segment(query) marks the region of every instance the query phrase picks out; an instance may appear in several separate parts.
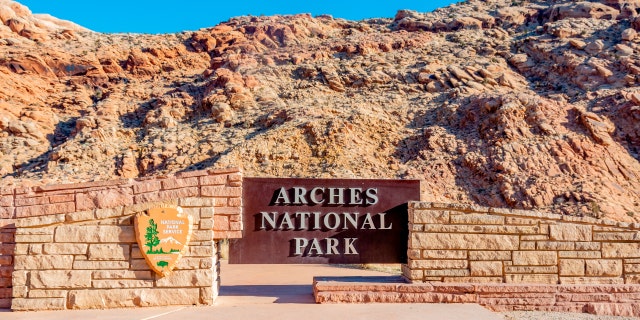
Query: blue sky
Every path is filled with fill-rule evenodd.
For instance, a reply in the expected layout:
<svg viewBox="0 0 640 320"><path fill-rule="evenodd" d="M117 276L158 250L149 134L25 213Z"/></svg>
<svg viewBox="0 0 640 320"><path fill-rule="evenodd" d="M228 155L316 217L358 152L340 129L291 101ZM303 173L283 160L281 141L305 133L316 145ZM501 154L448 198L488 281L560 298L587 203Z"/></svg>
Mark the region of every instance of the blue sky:
<svg viewBox="0 0 640 320"><path fill-rule="evenodd" d="M432 11L439 7L444 7L457 1L435 0L409 1L400 0L396 1L332 0L316 1L288 1L276 0L255 2L234 0L213 1L201 0L182 0L178 1L158 0L109 0L105 1L83 0L17 0L21 3L29 7L33 13L48 13L61 19L70 20L95 31L106 32L167 33L211 27L234 16L249 15L263 15L309 13L313 15L329 14L337 18L356 20L379 17L387 17L392 18L399 9L410 9L422 12Z"/></svg>

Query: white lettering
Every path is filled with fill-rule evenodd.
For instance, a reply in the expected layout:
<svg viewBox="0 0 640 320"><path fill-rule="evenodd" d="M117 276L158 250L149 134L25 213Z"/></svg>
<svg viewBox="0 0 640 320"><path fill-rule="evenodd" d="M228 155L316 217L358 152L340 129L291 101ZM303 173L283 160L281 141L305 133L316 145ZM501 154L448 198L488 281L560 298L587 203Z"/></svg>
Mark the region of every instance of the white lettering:
<svg viewBox="0 0 640 320"><path fill-rule="evenodd" d="M379 199L378 200L377 192L377 188L370 188L366 190L366 197L367 195L366 204L368 205L372 205L377 203Z"/></svg>
<svg viewBox="0 0 640 320"><path fill-rule="evenodd" d="M339 227L340 223L340 218L338 214L334 212L328 212L324 217L324 226L329 229L331 230L335 230ZM333 218L333 225L330 225L331 219L332 216Z"/></svg>
<svg viewBox="0 0 640 320"><path fill-rule="evenodd" d="M327 238L326 241L326 254L339 254L337 247L339 243L339 240L334 238Z"/></svg>
<svg viewBox="0 0 640 320"><path fill-rule="evenodd" d="M344 204L344 192L345 188L328 188L329 190L329 204L336 204L340 205Z"/></svg>
<svg viewBox="0 0 640 320"><path fill-rule="evenodd" d="M310 215L310 213L308 212L296 212L295 215L296 217L299 221L299 228L302 229L307 229L307 224L308 218Z"/></svg>
<svg viewBox="0 0 640 320"><path fill-rule="evenodd" d="M361 197L362 192L362 188L351 188L350 191L350 200L349 204L354 205L362 204L363 203L363 199Z"/></svg>
<svg viewBox="0 0 640 320"><path fill-rule="evenodd" d="M274 212L270 213L274 216L270 217L268 212L260 212L262 217L261 221L262 221L260 229L265 229L268 227L265 225L265 221L270 224L271 229L277 229L276 224L276 220L277 212Z"/></svg>
<svg viewBox="0 0 640 320"><path fill-rule="evenodd" d="M295 244L295 255L301 255L304 253L303 250L307 245L308 244L308 240L304 238L294 238Z"/></svg>
<svg viewBox="0 0 640 320"><path fill-rule="evenodd" d="M280 204L280 200L281 201L285 204L290 204L290 200L289 200L287 192L284 187L281 187L278 192L279 192L277 197L275 201L275 204Z"/></svg>
<svg viewBox="0 0 640 320"><path fill-rule="evenodd" d="M358 253L353 245L357 238L344 238L345 255L350 254L358 254Z"/></svg>
<svg viewBox="0 0 640 320"><path fill-rule="evenodd" d="M312 240L308 254L311 255L322 255L323 253L321 249L320 244L317 238L312 239ZM314 250L315 252L315 253L313 252Z"/></svg>
<svg viewBox="0 0 640 320"><path fill-rule="evenodd" d="M381 213L379 214L380 220L380 228L378 229L388 230L392 229L392 223L391 223L387 226L385 226L385 217L386 213Z"/></svg>
<svg viewBox="0 0 640 320"><path fill-rule="evenodd" d="M322 193L324 190L325 189L320 187L316 187L311 190L309 197L312 203L313 202L315 204L320 204L323 202L323 198L322 197L319 201L316 196L318 191L320 191L322 195Z"/></svg>
<svg viewBox="0 0 640 320"><path fill-rule="evenodd" d="M320 230L321 228L320 222L320 218L321 212L313 212L314 218L314 230Z"/></svg>
<svg viewBox="0 0 640 320"><path fill-rule="evenodd" d="M303 204L307 204L305 197L307 191L305 188L301 187L294 187L294 199L293 203L296 204L300 205Z"/></svg>
<svg viewBox="0 0 640 320"><path fill-rule="evenodd" d="M366 229L375 230L376 228L373 222L373 220L370 213L367 213L363 222L361 226L361 229ZM367 226L369 227L366 227Z"/></svg>
<svg viewBox="0 0 640 320"><path fill-rule="evenodd" d="M343 229L349 229L347 221L348 222L351 224L354 229L358 229L357 224L359 213L356 212L352 213L346 213L346 212L342 214L345 216Z"/></svg>
<svg viewBox="0 0 640 320"><path fill-rule="evenodd" d="M294 225L292 221L288 212L285 212L283 215L283 219L280 225L279 229L281 230L285 230L294 229ZM286 223L286 227L285 225Z"/></svg>

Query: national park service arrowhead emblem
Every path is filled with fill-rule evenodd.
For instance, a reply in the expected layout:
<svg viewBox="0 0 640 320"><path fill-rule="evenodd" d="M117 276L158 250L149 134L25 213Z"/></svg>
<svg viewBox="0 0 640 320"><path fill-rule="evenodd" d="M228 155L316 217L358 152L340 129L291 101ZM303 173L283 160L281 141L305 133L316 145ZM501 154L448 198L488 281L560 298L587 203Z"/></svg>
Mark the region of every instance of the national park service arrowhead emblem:
<svg viewBox="0 0 640 320"><path fill-rule="evenodd" d="M144 212L136 214L134 223L135 225L136 239L141 252L151 269L163 277L170 274L186 250L192 233L192 217L182 213L182 208L177 207L152 208Z"/></svg>

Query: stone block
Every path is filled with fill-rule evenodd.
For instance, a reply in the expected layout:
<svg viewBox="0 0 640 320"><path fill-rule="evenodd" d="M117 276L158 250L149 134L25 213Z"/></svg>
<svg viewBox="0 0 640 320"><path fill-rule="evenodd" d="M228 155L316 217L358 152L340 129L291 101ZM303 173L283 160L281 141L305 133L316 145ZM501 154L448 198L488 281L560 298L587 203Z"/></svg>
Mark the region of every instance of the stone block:
<svg viewBox="0 0 640 320"><path fill-rule="evenodd" d="M15 270L37 270L60 269L71 269L73 262L73 255L49 255L27 256L19 256L14 256L14 266Z"/></svg>
<svg viewBox="0 0 640 320"><path fill-rule="evenodd" d="M215 213L218 215L229 215L227 216L240 215L241 213L241 208L237 207L233 207L224 206L220 207L216 207L215 209Z"/></svg>
<svg viewBox="0 0 640 320"><path fill-rule="evenodd" d="M229 216L219 215L217 214L213 216L213 229L221 231L225 231L230 230Z"/></svg>
<svg viewBox="0 0 640 320"><path fill-rule="evenodd" d="M469 260L487 260L491 261L506 260L511 260L511 251L469 251Z"/></svg>
<svg viewBox="0 0 640 320"><path fill-rule="evenodd" d="M228 204L226 204L230 207L241 207L242 205L242 198L229 198L228 200Z"/></svg>
<svg viewBox="0 0 640 320"><path fill-rule="evenodd" d="M620 277L560 277L560 284L624 284L624 279Z"/></svg>
<svg viewBox="0 0 640 320"><path fill-rule="evenodd" d="M73 309L98 309L109 308L153 306L178 305L194 305L199 303L199 288L173 288L169 289L153 288L135 288L133 289L104 289L82 290L73 290L69 292L69 306Z"/></svg>
<svg viewBox="0 0 640 320"><path fill-rule="evenodd" d="M204 230L212 230L214 226L214 219L201 219L199 225L199 229Z"/></svg>
<svg viewBox="0 0 640 320"><path fill-rule="evenodd" d="M640 232L597 232L593 234L594 241L632 241L640 239Z"/></svg>
<svg viewBox="0 0 640 320"><path fill-rule="evenodd" d="M202 196L215 197L242 197L242 188L240 187L213 186L212 186L202 186L201 189Z"/></svg>
<svg viewBox="0 0 640 320"><path fill-rule="evenodd" d="M12 300L11 309L15 311L30 311L53 310L61 310L65 309L66 303L65 298L16 298Z"/></svg>
<svg viewBox="0 0 640 320"><path fill-rule="evenodd" d="M19 219L16 222L16 227L19 228L28 227L41 226L45 226L65 222L65 214L51 214L49 215L31 217Z"/></svg>
<svg viewBox="0 0 640 320"><path fill-rule="evenodd" d="M451 215L450 220L452 224L459 224L482 225L501 225L505 224L505 217L496 215L484 214L478 214L470 213L468 214L461 214Z"/></svg>
<svg viewBox="0 0 640 320"><path fill-rule="evenodd" d="M554 274L506 274L505 277L505 283L521 283L542 284L558 284L558 275Z"/></svg>
<svg viewBox="0 0 640 320"><path fill-rule="evenodd" d="M541 221L538 219L522 218L518 217L506 217L505 219L505 223L511 225L536 225Z"/></svg>
<svg viewBox="0 0 640 320"><path fill-rule="evenodd" d="M162 189L166 190L171 189L176 189L189 187L198 186L199 185L198 178L199 177L193 177L189 178L173 178L165 179L161 181L162 185Z"/></svg>
<svg viewBox="0 0 640 320"><path fill-rule="evenodd" d="M550 240L567 241L592 241L592 227L589 225L582 225L566 223L559 223L550 226Z"/></svg>
<svg viewBox="0 0 640 320"><path fill-rule="evenodd" d="M43 254L61 254L78 255L82 255L87 253L88 245L81 243L45 243L43 247Z"/></svg>
<svg viewBox="0 0 640 320"><path fill-rule="evenodd" d="M216 287L214 283L214 287L204 287L200 288L200 303L205 305L209 305L213 304L214 301L217 296L217 290L213 289Z"/></svg>
<svg viewBox="0 0 640 320"><path fill-rule="evenodd" d="M206 269L204 270L178 270L171 273L171 274L161 278L156 281L156 287L202 287L211 286L213 283L213 270Z"/></svg>
<svg viewBox="0 0 640 320"><path fill-rule="evenodd" d="M213 238L213 230L194 230L191 237L191 241L211 241Z"/></svg>
<svg viewBox="0 0 640 320"><path fill-rule="evenodd" d="M28 277L30 271L20 270L14 270L11 277L13 287L14 286L26 286Z"/></svg>
<svg viewBox="0 0 640 320"><path fill-rule="evenodd" d="M162 186L160 181L156 180L149 180L147 181L134 183L133 186L133 190L134 194L146 193L151 192L158 191L160 190Z"/></svg>
<svg viewBox="0 0 640 320"><path fill-rule="evenodd" d="M536 244L536 249L539 250L575 250L575 243L573 242L548 241L537 241Z"/></svg>
<svg viewBox="0 0 640 320"><path fill-rule="evenodd" d="M466 269L468 265L467 260L414 260L409 263L409 267L413 269Z"/></svg>
<svg viewBox="0 0 640 320"><path fill-rule="evenodd" d="M559 274L562 276L585 276L585 261L582 259L560 259L559 266Z"/></svg>
<svg viewBox="0 0 640 320"><path fill-rule="evenodd" d="M149 280L153 280L154 278L153 272L149 271L144 271L122 270L101 270L97 271L92 271L92 278L97 280L118 279L128 279Z"/></svg>
<svg viewBox="0 0 640 320"><path fill-rule="evenodd" d="M193 257L209 257L213 255L213 247L211 246L188 246L186 256Z"/></svg>
<svg viewBox="0 0 640 320"><path fill-rule="evenodd" d="M227 182L227 175L216 175L214 176L206 176L200 177L200 185L204 186L217 185L225 185Z"/></svg>
<svg viewBox="0 0 640 320"><path fill-rule="evenodd" d="M467 250L422 250L422 257L428 259L467 259Z"/></svg>
<svg viewBox="0 0 640 320"><path fill-rule="evenodd" d="M82 211L67 213L64 219L68 222L74 222L91 220L95 219L94 211L92 210L88 210L86 211Z"/></svg>
<svg viewBox="0 0 640 320"><path fill-rule="evenodd" d="M214 207L215 203L213 198L191 197L193 198L183 198L179 199L180 206L185 207Z"/></svg>
<svg viewBox="0 0 640 320"><path fill-rule="evenodd" d="M503 265L501 261L470 261L470 275L475 277L476 276L484 277L485 276L501 276L503 273Z"/></svg>
<svg viewBox="0 0 640 320"><path fill-rule="evenodd" d="M65 225L56 228L55 235L55 242L85 243L128 242L132 243L136 241L133 226L122 226L100 225L85 225L81 226L73 225Z"/></svg>
<svg viewBox="0 0 640 320"><path fill-rule="evenodd" d="M211 260L210 258L188 258L184 257L178 261L178 263L176 266L176 270L186 270L203 269L202 266L207 265L208 265L208 269L212 267Z"/></svg>
<svg viewBox="0 0 640 320"><path fill-rule="evenodd" d="M217 240L224 239L238 239L242 238L242 231L215 231L213 235L213 239Z"/></svg>
<svg viewBox="0 0 640 320"><path fill-rule="evenodd" d="M417 224L445 224L449 223L449 211L431 210L415 210L409 214L409 222Z"/></svg>
<svg viewBox="0 0 640 320"><path fill-rule="evenodd" d="M631 273L640 273L640 264L635 264L625 263L624 266L624 272L628 274Z"/></svg>
<svg viewBox="0 0 640 320"><path fill-rule="evenodd" d="M29 292L29 288L26 286L18 285L20 286L14 286L11 288L0 288L0 299L15 298L25 298L27 297Z"/></svg>
<svg viewBox="0 0 640 320"><path fill-rule="evenodd" d="M60 290L50 289L46 290L38 289L31 289L28 293L29 298L66 298L67 296L68 290Z"/></svg>
<svg viewBox="0 0 640 320"><path fill-rule="evenodd" d="M150 268L145 259L132 259L130 269L133 270L138 270L143 271L150 270Z"/></svg>
<svg viewBox="0 0 640 320"><path fill-rule="evenodd" d="M45 243L52 242L53 240L53 234L35 234L31 235L28 234L24 235L15 235L15 242L18 243Z"/></svg>
<svg viewBox="0 0 640 320"><path fill-rule="evenodd" d="M122 206L118 206L120 207L106 208L96 209L95 211L95 215L97 219L105 219L115 217L119 217L124 215Z"/></svg>
<svg viewBox="0 0 640 320"><path fill-rule="evenodd" d="M9 206L0 206L0 219L10 219L15 218L15 213L16 211L15 207Z"/></svg>
<svg viewBox="0 0 640 320"><path fill-rule="evenodd" d="M634 242L629 243L602 243L602 258L640 258L640 243Z"/></svg>
<svg viewBox="0 0 640 320"><path fill-rule="evenodd" d="M0 206L5 207L14 206L14 197L10 195L6 196L0 196ZM19 205L21 204L16 204Z"/></svg>
<svg viewBox="0 0 640 320"><path fill-rule="evenodd" d="M200 213L201 218L210 218L214 217L214 208L212 207L203 207L205 208L201 208Z"/></svg>
<svg viewBox="0 0 640 320"><path fill-rule="evenodd" d="M129 261L95 261L77 260L73 262L73 269L78 270L95 270L116 269L129 269Z"/></svg>
<svg viewBox="0 0 640 320"><path fill-rule="evenodd" d="M93 244L89 245L88 256L88 260L129 260L130 255L129 250L130 246L126 245L111 243L113 244Z"/></svg>
<svg viewBox="0 0 640 320"><path fill-rule="evenodd" d="M108 208L112 207L125 206L133 204L133 190L129 187L124 188L120 188L92 191L85 193L76 193L76 210L80 211L98 208ZM70 210L69 212L74 210Z"/></svg>
<svg viewBox="0 0 640 320"><path fill-rule="evenodd" d="M63 202L65 203L60 203L40 205L29 206L21 207L17 207L15 212L17 218L21 218L39 216L54 214L67 213L72 212L76 210L75 203L73 202Z"/></svg>
<svg viewBox="0 0 640 320"><path fill-rule="evenodd" d="M597 242L576 242L575 245L575 250L582 251L590 251L601 250L601 243Z"/></svg>
<svg viewBox="0 0 640 320"><path fill-rule="evenodd" d="M39 289L59 289L82 288L87 288L91 287L91 271L81 270L45 270L43 271L32 271L30 278L30 288Z"/></svg>
<svg viewBox="0 0 640 320"><path fill-rule="evenodd" d="M431 249L460 250L517 250L519 245L519 240L517 235L474 234L448 234L426 233L411 233L410 247L414 248Z"/></svg>
<svg viewBox="0 0 640 320"><path fill-rule="evenodd" d="M536 242L532 241L522 241L521 240L519 249L522 250L536 250Z"/></svg>
<svg viewBox="0 0 640 320"><path fill-rule="evenodd" d="M113 289L136 288L149 288L153 287L153 280L145 280L123 279L111 279L107 280L93 280L92 284L93 288L102 289L106 289L110 288Z"/></svg>
<svg viewBox="0 0 640 320"><path fill-rule="evenodd" d="M159 199L162 200L176 199L191 197L195 197L199 196L200 191L198 187L186 187L184 188L168 190L164 190L159 192Z"/></svg>
<svg viewBox="0 0 640 320"><path fill-rule="evenodd" d="M505 266L505 274L523 273L528 274L558 274L558 266L511 266Z"/></svg>
<svg viewBox="0 0 640 320"><path fill-rule="evenodd" d="M468 269L451 269L447 270L423 270L425 277L438 276L442 276L461 277L467 277L471 274L470 273Z"/></svg>
<svg viewBox="0 0 640 320"><path fill-rule="evenodd" d="M229 202L229 198L225 197L216 197L218 198L214 198L216 208L225 207L227 206ZM239 199L241 198L236 198Z"/></svg>
<svg viewBox="0 0 640 320"><path fill-rule="evenodd" d="M557 255L561 258L573 258L592 259L598 259L602 258L602 255L600 251L559 251Z"/></svg>
<svg viewBox="0 0 640 320"><path fill-rule="evenodd" d="M514 251L513 254L513 264L516 265L540 266L549 265L557 265L557 253L554 251Z"/></svg>
<svg viewBox="0 0 640 320"><path fill-rule="evenodd" d="M613 277L622 275L623 265L621 260L601 259L595 260L586 260L586 276L609 276Z"/></svg>

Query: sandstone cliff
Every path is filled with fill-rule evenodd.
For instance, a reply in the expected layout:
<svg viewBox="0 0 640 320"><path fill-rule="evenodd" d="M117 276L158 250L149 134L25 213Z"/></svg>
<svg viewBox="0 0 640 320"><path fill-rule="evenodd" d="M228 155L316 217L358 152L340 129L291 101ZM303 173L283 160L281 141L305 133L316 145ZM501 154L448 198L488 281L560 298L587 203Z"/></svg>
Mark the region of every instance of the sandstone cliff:
<svg viewBox="0 0 640 320"><path fill-rule="evenodd" d="M640 0L566 1L470 1L427 13L400 11L392 18L355 21L307 15L235 18L211 28L168 35L100 34L49 16L35 15L17 2L0 0L0 176L4 187L147 176L214 167L241 166L247 176L395 178L425 179L427 201L475 203L490 206L545 210L563 214L587 215L627 221L640 221L640 35Z"/></svg>

